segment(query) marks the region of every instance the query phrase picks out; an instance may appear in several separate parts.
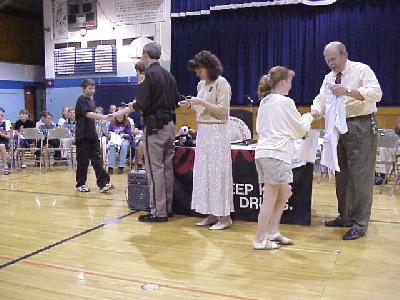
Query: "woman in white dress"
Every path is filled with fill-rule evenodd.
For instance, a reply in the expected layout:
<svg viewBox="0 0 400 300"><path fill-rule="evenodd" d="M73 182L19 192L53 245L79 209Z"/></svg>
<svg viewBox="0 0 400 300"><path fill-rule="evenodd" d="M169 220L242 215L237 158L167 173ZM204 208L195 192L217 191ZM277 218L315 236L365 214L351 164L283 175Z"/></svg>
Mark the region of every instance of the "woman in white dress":
<svg viewBox="0 0 400 300"><path fill-rule="evenodd" d="M196 73L200 80L197 86L197 96L180 102L181 106L192 109L196 112L197 126L197 136L193 178L192 209L208 217L195 224L201 226L208 226L212 230L218 230L230 227L233 224L229 214L234 211L233 197L232 165L230 139L228 128L228 124L231 93L231 87L227 80L222 76L222 66L220 61L215 55L208 51L200 51L188 64L189 70Z"/></svg>

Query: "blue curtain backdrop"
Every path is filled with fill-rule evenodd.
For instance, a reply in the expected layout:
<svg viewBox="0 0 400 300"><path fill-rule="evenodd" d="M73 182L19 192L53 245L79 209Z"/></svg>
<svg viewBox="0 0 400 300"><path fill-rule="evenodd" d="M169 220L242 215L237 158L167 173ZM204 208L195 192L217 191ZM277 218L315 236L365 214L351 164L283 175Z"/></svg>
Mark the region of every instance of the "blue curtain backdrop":
<svg viewBox="0 0 400 300"><path fill-rule="evenodd" d="M351 60L365 62L374 70L381 85L384 95L380 105L400 105L400 31L400 0L338 0L335 4L324 6L289 5L279 5L266 7L213 11L208 15L190 16L172 19L172 53L171 70L177 80L179 89L184 94L196 95L197 78L187 71L187 61L201 50L210 50L220 58L224 66L224 75L232 86L232 104L248 104L247 95L256 100L256 89L260 76L274 65L283 65L295 70L296 74L291 95L297 104L306 105L311 104L313 99L318 92L324 76L329 71L322 54L324 46L330 41L339 40L346 44Z"/></svg>

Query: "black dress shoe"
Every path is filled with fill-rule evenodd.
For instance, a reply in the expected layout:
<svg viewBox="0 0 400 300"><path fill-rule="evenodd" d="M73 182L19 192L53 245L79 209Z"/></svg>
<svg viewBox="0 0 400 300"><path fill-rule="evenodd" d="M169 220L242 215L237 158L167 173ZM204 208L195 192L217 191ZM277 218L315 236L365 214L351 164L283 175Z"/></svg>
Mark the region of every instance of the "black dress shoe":
<svg viewBox="0 0 400 300"><path fill-rule="evenodd" d="M343 236L343 240L355 240L359 238L364 236L366 232L358 229L352 228L351 229L347 231L345 235Z"/></svg>
<svg viewBox="0 0 400 300"><path fill-rule="evenodd" d="M158 217L151 214L147 214L145 215L139 216L138 220L141 222L166 222L168 221L168 217Z"/></svg>
<svg viewBox="0 0 400 300"><path fill-rule="evenodd" d="M326 223L324 223L326 227L344 227L342 223L338 222L338 220L337 219L334 219L330 220L324 222Z"/></svg>

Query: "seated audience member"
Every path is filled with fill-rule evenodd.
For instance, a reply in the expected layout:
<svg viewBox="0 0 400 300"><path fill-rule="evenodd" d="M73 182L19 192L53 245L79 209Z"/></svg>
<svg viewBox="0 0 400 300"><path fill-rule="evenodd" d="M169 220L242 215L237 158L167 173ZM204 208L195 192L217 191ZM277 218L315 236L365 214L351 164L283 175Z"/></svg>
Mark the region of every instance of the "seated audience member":
<svg viewBox="0 0 400 300"><path fill-rule="evenodd" d="M133 152L136 157L137 170L138 169L139 170L144 168L144 150L143 135L143 131L135 127L135 125L133 122L132 132L133 138L131 143L131 147Z"/></svg>
<svg viewBox="0 0 400 300"><path fill-rule="evenodd" d="M95 122L96 130L99 136L99 138L102 136L107 136L108 132L108 127L110 123L109 121L101 119L102 120L95 120ZM97 114L101 114L105 113L102 111L104 111L102 107L96 107L95 113L96 112Z"/></svg>
<svg viewBox="0 0 400 300"><path fill-rule="evenodd" d="M8 120L4 119L5 110L4 109L0 107L0 152L1 158L3 165L3 169L4 175L8 175L10 172L8 165L8 160L7 151L10 147L10 141L12 136L11 131L12 130L11 126L11 122Z"/></svg>
<svg viewBox="0 0 400 300"><path fill-rule="evenodd" d="M41 125L43 125L45 121L47 113L47 111L41 111L40 116L40 117L39 121L37 121L35 126L36 126L37 129L39 129Z"/></svg>
<svg viewBox="0 0 400 300"><path fill-rule="evenodd" d="M21 148L25 148L29 149L30 147L28 140L25 139L21 133L24 128L35 128L35 124L29 119L29 114L28 110L25 109L21 109L19 113L19 118L15 123L14 130L15 128L16 135L18 142L18 147ZM19 154L21 158L21 166L23 169L26 168L25 159L25 151L19 151L17 154L17 158Z"/></svg>
<svg viewBox="0 0 400 300"><path fill-rule="evenodd" d="M53 129L57 127L56 126L53 122L53 116L49 111L48 113L47 111L45 120L43 125L40 126L39 129L43 134L45 136L45 140L43 142L44 146L47 142L47 140L48 132ZM60 140L56 139L51 139L53 140L49 140L49 147L53 147L57 148L60 147ZM57 150L54 155L55 160L60 160L61 156L61 151ZM37 158L40 154L40 151L36 151L35 155L36 155Z"/></svg>
<svg viewBox="0 0 400 300"><path fill-rule="evenodd" d="M68 106L64 106L62 110L62 112L61 116L58 121L57 126L58 126L62 127L65 122L66 122L68 118L68 114L69 108Z"/></svg>
<svg viewBox="0 0 400 300"><path fill-rule="evenodd" d="M110 123L108 130L109 134L108 151L108 160L107 164L108 168L108 173L111 174L113 173L113 168L116 160L117 150L119 153L119 162L118 173L121 174L122 173L126 163L126 159L128 151L130 145L130 141L132 132L131 126L127 119L126 115L121 115L116 117L112 123Z"/></svg>
<svg viewBox="0 0 400 300"><path fill-rule="evenodd" d="M69 108L68 111L67 118L65 122L63 123L62 127L66 128L73 136L75 133L76 124L75 117L75 109L73 108Z"/></svg>
<svg viewBox="0 0 400 300"><path fill-rule="evenodd" d="M133 131L136 127L135 128L135 123L133 119L129 116L129 114L127 115L127 119L132 128L132 133ZM123 109L125 107L119 106L116 109L116 111L119 111Z"/></svg>
<svg viewBox="0 0 400 300"><path fill-rule="evenodd" d="M63 123L62 127L67 129L70 132L71 136L70 138L66 138L62 139L62 147L66 149L70 148L74 140L76 126L75 115L75 110L74 108L70 108L69 107L66 121ZM68 156L68 151L64 150L63 149L62 154L63 159L66 159Z"/></svg>
<svg viewBox="0 0 400 300"><path fill-rule="evenodd" d="M95 120L95 123L96 131L98 135L100 142L100 147L102 155L103 161L104 162L106 155L107 143L108 129L110 122L106 120L101 119L99 120ZM99 114L103 115L103 108L98 106L95 110L96 113Z"/></svg>
<svg viewBox="0 0 400 300"><path fill-rule="evenodd" d="M110 105L109 108L109 114L111 114L117 111L117 109L116 105Z"/></svg>

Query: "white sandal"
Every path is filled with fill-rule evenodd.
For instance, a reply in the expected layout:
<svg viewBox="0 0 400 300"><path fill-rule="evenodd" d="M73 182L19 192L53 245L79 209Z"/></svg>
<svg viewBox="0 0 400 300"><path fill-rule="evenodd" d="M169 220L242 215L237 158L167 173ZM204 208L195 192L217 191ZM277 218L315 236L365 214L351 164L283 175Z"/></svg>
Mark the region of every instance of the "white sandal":
<svg viewBox="0 0 400 300"><path fill-rule="evenodd" d="M213 230L220 230L228 228L232 226L232 221L230 218L226 221L222 221L220 220L215 224L209 227L211 228L208 229Z"/></svg>
<svg viewBox="0 0 400 300"><path fill-rule="evenodd" d="M258 242L254 240L253 243L253 249L256 250L272 250L280 248L278 247L280 246L276 243L270 240L266 239L265 238L262 242Z"/></svg>
<svg viewBox="0 0 400 300"><path fill-rule="evenodd" d="M194 224L197 226L205 226L212 225L218 222L218 218L216 217L207 217L202 220Z"/></svg>
<svg viewBox="0 0 400 300"><path fill-rule="evenodd" d="M272 241L277 242L282 245L292 245L295 243L290 239L285 237L278 232L277 233L270 235L269 238Z"/></svg>

